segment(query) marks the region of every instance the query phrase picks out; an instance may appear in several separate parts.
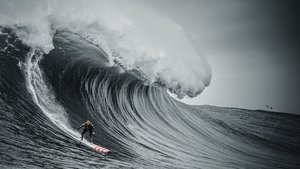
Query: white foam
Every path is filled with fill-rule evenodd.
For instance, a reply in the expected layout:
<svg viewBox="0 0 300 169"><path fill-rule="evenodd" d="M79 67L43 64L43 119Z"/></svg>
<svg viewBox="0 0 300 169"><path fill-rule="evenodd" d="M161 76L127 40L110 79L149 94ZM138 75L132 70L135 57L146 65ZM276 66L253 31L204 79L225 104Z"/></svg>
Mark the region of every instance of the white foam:
<svg viewBox="0 0 300 169"><path fill-rule="evenodd" d="M210 67L202 56L197 53L191 42L187 37L182 27L170 19L162 15L153 9L138 1L113 0L109 1L100 0L78 1L43 1L39 0L21 1L12 0L12 1L0 2L0 24L14 26L26 26L26 29L17 29L17 35L27 44L31 46L40 48L47 53L53 48L52 37L55 30L60 29L66 29L78 33L100 45L107 53L112 63L114 59L128 69L133 69L137 68L143 72L151 83L159 80L172 92L181 97L187 94L192 97L200 93L209 84L211 77Z"/></svg>

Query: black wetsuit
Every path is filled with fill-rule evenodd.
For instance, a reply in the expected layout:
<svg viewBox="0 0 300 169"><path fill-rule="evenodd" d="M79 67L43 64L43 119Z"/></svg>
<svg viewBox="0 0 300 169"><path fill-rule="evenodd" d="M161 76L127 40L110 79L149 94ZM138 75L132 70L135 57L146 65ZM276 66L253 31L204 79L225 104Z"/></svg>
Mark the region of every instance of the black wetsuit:
<svg viewBox="0 0 300 169"><path fill-rule="evenodd" d="M93 141L93 136L92 138L93 135L94 127L92 123L86 124L88 123L85 123L81 125L78 129L78 130L83 127L84 127L82 133L81 139L83 139L84 134L89 131L89 135Z"/></svg>

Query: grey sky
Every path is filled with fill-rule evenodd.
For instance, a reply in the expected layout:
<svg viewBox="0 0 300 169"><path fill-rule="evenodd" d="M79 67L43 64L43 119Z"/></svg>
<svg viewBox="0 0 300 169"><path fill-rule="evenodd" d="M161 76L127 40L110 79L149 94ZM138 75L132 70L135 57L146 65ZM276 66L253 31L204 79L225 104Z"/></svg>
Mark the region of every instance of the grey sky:
<svg viewBox="0 0 300 169"><path fill-rule="evenodd" d="M267 0L263 1L257 0L246 1L236 0L189 0L185 1L167 0L162 1L161 0L147 2L154 8L175 20L185 29L194 43L197 50L205 56L212 68L212 77L211 85L205 89L203 93L196 98L183 100L184 102L192 104L207 104L232 107L237 107L255 109L266 109L265 104L274 107L275 111L280 111L300 114L299 108L300 102L300 82L298 72L300 72L299 39L299 32L300 28L299 23L299 2L295 1L291 1Z"/></svg>

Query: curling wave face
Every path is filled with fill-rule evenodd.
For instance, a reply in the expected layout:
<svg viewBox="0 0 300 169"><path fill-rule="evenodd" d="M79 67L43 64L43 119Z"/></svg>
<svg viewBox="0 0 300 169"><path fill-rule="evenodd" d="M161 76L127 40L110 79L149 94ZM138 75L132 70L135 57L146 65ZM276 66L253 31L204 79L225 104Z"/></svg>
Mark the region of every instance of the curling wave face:
<svg viewBox="0 0 300 169"><path fill-rule="evenodd" d="M210 70L205 61L195 53L179 26L168 19L148 11L139 2L135 12L127 3L114 1L107 3L100 1L71 3L67 1L61 2L31 1L32 3L15 5L14 1L1 2L1 26L0 41L0 125L0 137L1 167L6 168L16 167L29 168L87 168L96 167L163 168L296 168L300 165L297 159L300 154L300 136L300 117L295 115L206 106L189 106L170 97L167 92L167 88L180 96L188 95L193 96L199 94L205 86L209 84ZM81 135L74 129L88 118L94 123L96 130L95 143L110 149L115 152L108 157L93 153L88 142L81 146L76 146ZM20 6L32 5L31 12ZM142 16L147 22L143 21L137 16ZM13 7L18 13L10 12ZM162 23L166 24L161 28Z"/></svg>
<svg viewBox="0 0 300 169"><path fill-rule="evenodd" d="M1 2L0 13L0 25L4 25L9 26L16 30L16 34L23 42L29 46L38 48L44 52L47 53L53 49L53 34L58 30L67 30L78 34L89 41L101 47L106 53L111 66L117 63L127 70L131 70L138 71L141 76L150 83L157 82L164 86L181 98L186 95L193 97L201 93L204 88L210 84L211 74L210 68L204 58L196 52L181 26L156 11L146 8L143 3L136 1L75 1L46 1L32 0L24 2L14 1Z"/></svg>

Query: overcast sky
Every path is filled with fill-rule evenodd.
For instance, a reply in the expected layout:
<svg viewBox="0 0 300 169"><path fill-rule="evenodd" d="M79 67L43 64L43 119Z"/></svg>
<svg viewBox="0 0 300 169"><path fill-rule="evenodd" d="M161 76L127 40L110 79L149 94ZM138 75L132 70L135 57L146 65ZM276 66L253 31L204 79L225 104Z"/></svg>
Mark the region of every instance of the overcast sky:
<svg viewBox="0 0 300 169"><path fill-rule="evenodd" d="M300 14L299 2L295 1L273 0L243 0L188 0L184 1L180 0L157 0L148 2L154 9L156 9L175 20L185 29L188 35L194 43L196 48L208 61L212 69L212 80L210 86L206 88L202 94L196 98L183 100L184 102L192 104L206 104L230 107L237 107L253 109L266 109L265 105L273 106L275 111L279 111L300 114L300 82L299 78L300 66L299 46Z"/></svg>

